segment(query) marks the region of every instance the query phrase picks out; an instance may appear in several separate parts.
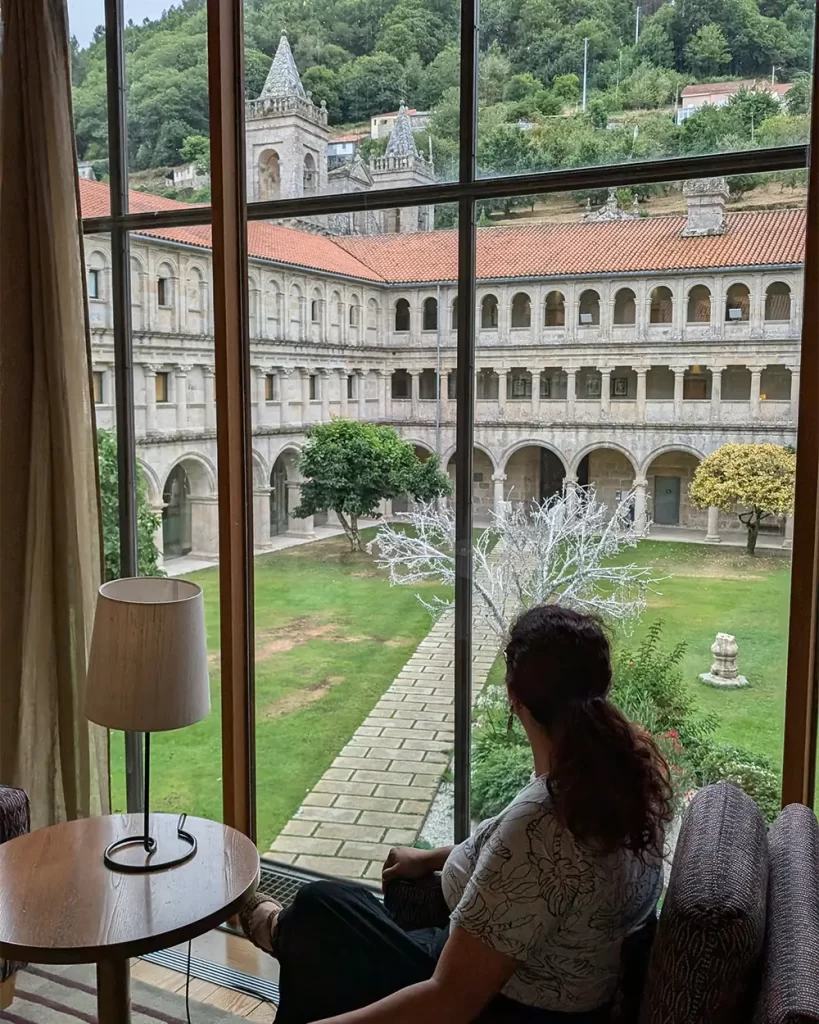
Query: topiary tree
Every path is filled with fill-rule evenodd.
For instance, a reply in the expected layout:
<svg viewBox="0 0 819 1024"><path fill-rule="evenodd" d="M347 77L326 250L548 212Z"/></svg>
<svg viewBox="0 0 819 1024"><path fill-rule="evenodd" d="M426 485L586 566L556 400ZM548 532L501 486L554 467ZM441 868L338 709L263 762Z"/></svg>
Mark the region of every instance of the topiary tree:
<svg viewBox="0 0 819 1024"><path fill-rule="evenodd" d="M698 508L716 507L724 512L735 511L747 530L747 551L754 556L761 521L773 515L787 515L793 512L796 455L792 449L774 444L745 444L729 443L722 446L702 461L697 469L690 490L691 502Z"/></svg>
<svg viewBox="0 0 819 1024"><path fill-rule="evenodd" d="M97 441L104 558L104 579L108 581L120 577L120 555L118 511L119 507L116 433L112 430L99 428L97 432ZM148 501L147 488L143 473L137 468L136 484L137 537L138 555L137 574L141 576L165 576L164 572L157 565L159 554L154 541L154 535L161 522L160 518L151 508Z"/></svg>
<svg viewBox="0 0 819 1024"><path fill-rule="evenodd" d="M335 510L350 543L351 551L362 551L358 522L361 516L377 517L379 503L408 493L419 501L431 501L452 491L449 477L441 471L438 455L431 455L423 462L417 457L413 445L400 439L394 428L335 418L331 423L311 427L307 433L307 442L300 458L300 469L305 479L301 487L301 502L292 514L301 519L324 510Z"/></svg>

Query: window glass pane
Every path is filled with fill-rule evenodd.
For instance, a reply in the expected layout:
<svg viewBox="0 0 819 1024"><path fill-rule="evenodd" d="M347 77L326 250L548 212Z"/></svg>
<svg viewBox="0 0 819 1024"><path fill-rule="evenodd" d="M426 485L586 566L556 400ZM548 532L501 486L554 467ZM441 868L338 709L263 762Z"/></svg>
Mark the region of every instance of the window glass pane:
<svg viewBox="0 0 819 1024"><path fill-rule="evenodd" d="M377 7L330 1L289 14L286 34L268 2L245 0L246 79L247 193L250 202L292 198L312 194L369 192L386 188L407 188L456 177L459 72L458 5L450 0L427 0L419 6ZM311 218L336 233L383 233L424 231L432 227L430 208L407 208L402 211L373 211Z"/></svg>
<svg viewBox="0 0 819 1024"><path fill-rule="evenodd" d="M81 178L103 183L98 191L100 203L107 207L108 156L107 92L105 62L104 17L104 0L68 0L69 28L71 39L73 102L79 174Z"/></svg>
<svg viewBox="0 0 819 1024"><path fill-rule="evenodd" d="M256 221L249 228L249 300L253 373L276 378L275 401L258 401L255 379L252 394L254 489L258 839L262 852L294 866L376 882L390 846L440 840L435 827L451 835L451 791L433 803L452 753L452 612L437 621L418 599L452 598L452 587L438 581L391 586L387 566L379 562L378 530L385 522L398 529L418 508L416 497L450 489L446 475L429 461L440 451L444 467L454 447L455 404L436 385L455 364L455 333L448 322L424 320L424 302L448 309L455 295L455 281L439 290L384 282L390 274L369 267L368 240L320 236L309 230ZM385 490L356 524L362 549L348 534L365 462L381 459L381 450L361 428L376 425L389 436L380 440L403 462L401 490ZM304 460L313 443L333 450L319 466ZM409 322L395 330L395 303L405 301ZM350 449L333 441L344 431L356 437ZM348 449L356 454L350 465L340 455ZM320 467L333 476L331 491Z"/></svg>
<svg viewBox="0 0 819 1024"><path fill-rule="evenodd" d="M523 593L535 604L556 564L543 555L549 528L569 517L580 526L596 513L601 524L620 514L624 543L601 564L647 568L655 581L638 616L609 623L614 652L614 699L631 720L652 733L670 763L679 801L705 783L727 778L752 794L769 820L776 810L781 776L789 603L792 489L799 375L805 204L804 188L780 192L778 175L768 175L755 184L752 212L716 178L647 189L639 216L631 214L630 189L612 197L621 213L613 219L606 204L589 218L581 194L549 196L551 214L531 223L478 227L477 309L491 311L476 332L477 390L473 487L477 522L495 530L498 544L488 559L490 585L475 593L475 631L489 621L482 593ZM473 809L476 820L496 812L526 781L531 770L524 734L497 727L503 713L503 689L488 689L478 716L473 773ZM718 496L709 466L724 456L735 480L731 501ZM756 467L767 481L785 477L776 499L753 496ZM489 680L502 685L505 670L499 658ZM767 512L757 525L749 508L757 501Z"/></svg>
<svg viewBox="0 0 819 1024"><path fill-rule="evenodd" d="M479 170L484 175L512 174L683 155L694 155L805 143L808 138L808 111L812 63L813 5L751 2L741 6L652 2L645 4L602 3L594 6L494 3L481 5L479 80ZM741 175L728 180L731 193L738 196L757 175ZM433 113L432 126L442 123L440 107ZM505 205L525 207L523 198L516 198ZM532 211L538 212L540 197L531 197ZM457 121L453 123L452 140L457 141Z"/></svg>

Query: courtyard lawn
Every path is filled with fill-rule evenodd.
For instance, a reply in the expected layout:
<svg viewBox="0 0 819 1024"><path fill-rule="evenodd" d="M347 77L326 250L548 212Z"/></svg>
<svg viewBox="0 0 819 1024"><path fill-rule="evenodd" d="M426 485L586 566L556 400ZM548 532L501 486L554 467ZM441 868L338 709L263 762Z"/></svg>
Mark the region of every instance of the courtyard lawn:
<svg viewBox="0 0 819 1024"><path fill-rule="evenodd" d="M255 559L256 673L256 759L259 847L266 848L393 680L432 625L431 616L415 597L418 588L390 587L385 574L376 569L369 554L350 555L343 536L297 547ZM221 775L218 572L214 567L188 576L204 589L209 649L211 653L212 715L197 726L152 738L152 805L156 810L181 811L217 819L221 818ZM124 806L124 765L122 737L114 736L111 748L113 799L116 808ZM367 530L364 538L370 540L375 530Z"/></svg>

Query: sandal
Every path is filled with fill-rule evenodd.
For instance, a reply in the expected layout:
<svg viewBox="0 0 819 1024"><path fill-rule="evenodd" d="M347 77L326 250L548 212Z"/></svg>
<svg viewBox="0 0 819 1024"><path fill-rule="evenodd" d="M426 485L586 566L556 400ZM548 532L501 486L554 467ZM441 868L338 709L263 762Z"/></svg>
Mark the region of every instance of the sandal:
<svg viewBox="0 0 819 1024"><path fill-rule="evenodd" d="M271 903L276 910L276 918L283 908L273 897L265 893L257 891L250 898L239 913L239 920L245 936L257 947L269 953L270 951L258 943L253 935L252 918L253 914L258 907L265 903ZM275 920L270 930L271 944Z"/></svg>

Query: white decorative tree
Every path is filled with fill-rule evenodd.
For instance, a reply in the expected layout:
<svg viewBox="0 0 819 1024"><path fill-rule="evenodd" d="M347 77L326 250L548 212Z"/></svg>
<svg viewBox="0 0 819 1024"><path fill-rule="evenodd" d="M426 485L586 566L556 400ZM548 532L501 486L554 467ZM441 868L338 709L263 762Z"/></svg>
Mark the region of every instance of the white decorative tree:
<svg viewBox="0 0 819 1024"><path fill-rule="evenodd" d="M635 547L640 536L639 525L633 522L634 492L624 495L614 509L598 500L593 488L572 488L539 503L491 512L490 526L478 534L473 544L474 590L480 597L486 618L501 638L506 635L512 622L526 608L554 601L616 621L631 620L644 610L649 589L660 581L650 568L612 562L623 549ZM456 573L455 522L452 509L421 503L414 510L398 516L399 523L383 523L370 547L378 564L389 570L391 584L412 586L427 580L454 587ZM452 603L438 599L428 602L418 595L424 604L439 612Z"/></svg>

